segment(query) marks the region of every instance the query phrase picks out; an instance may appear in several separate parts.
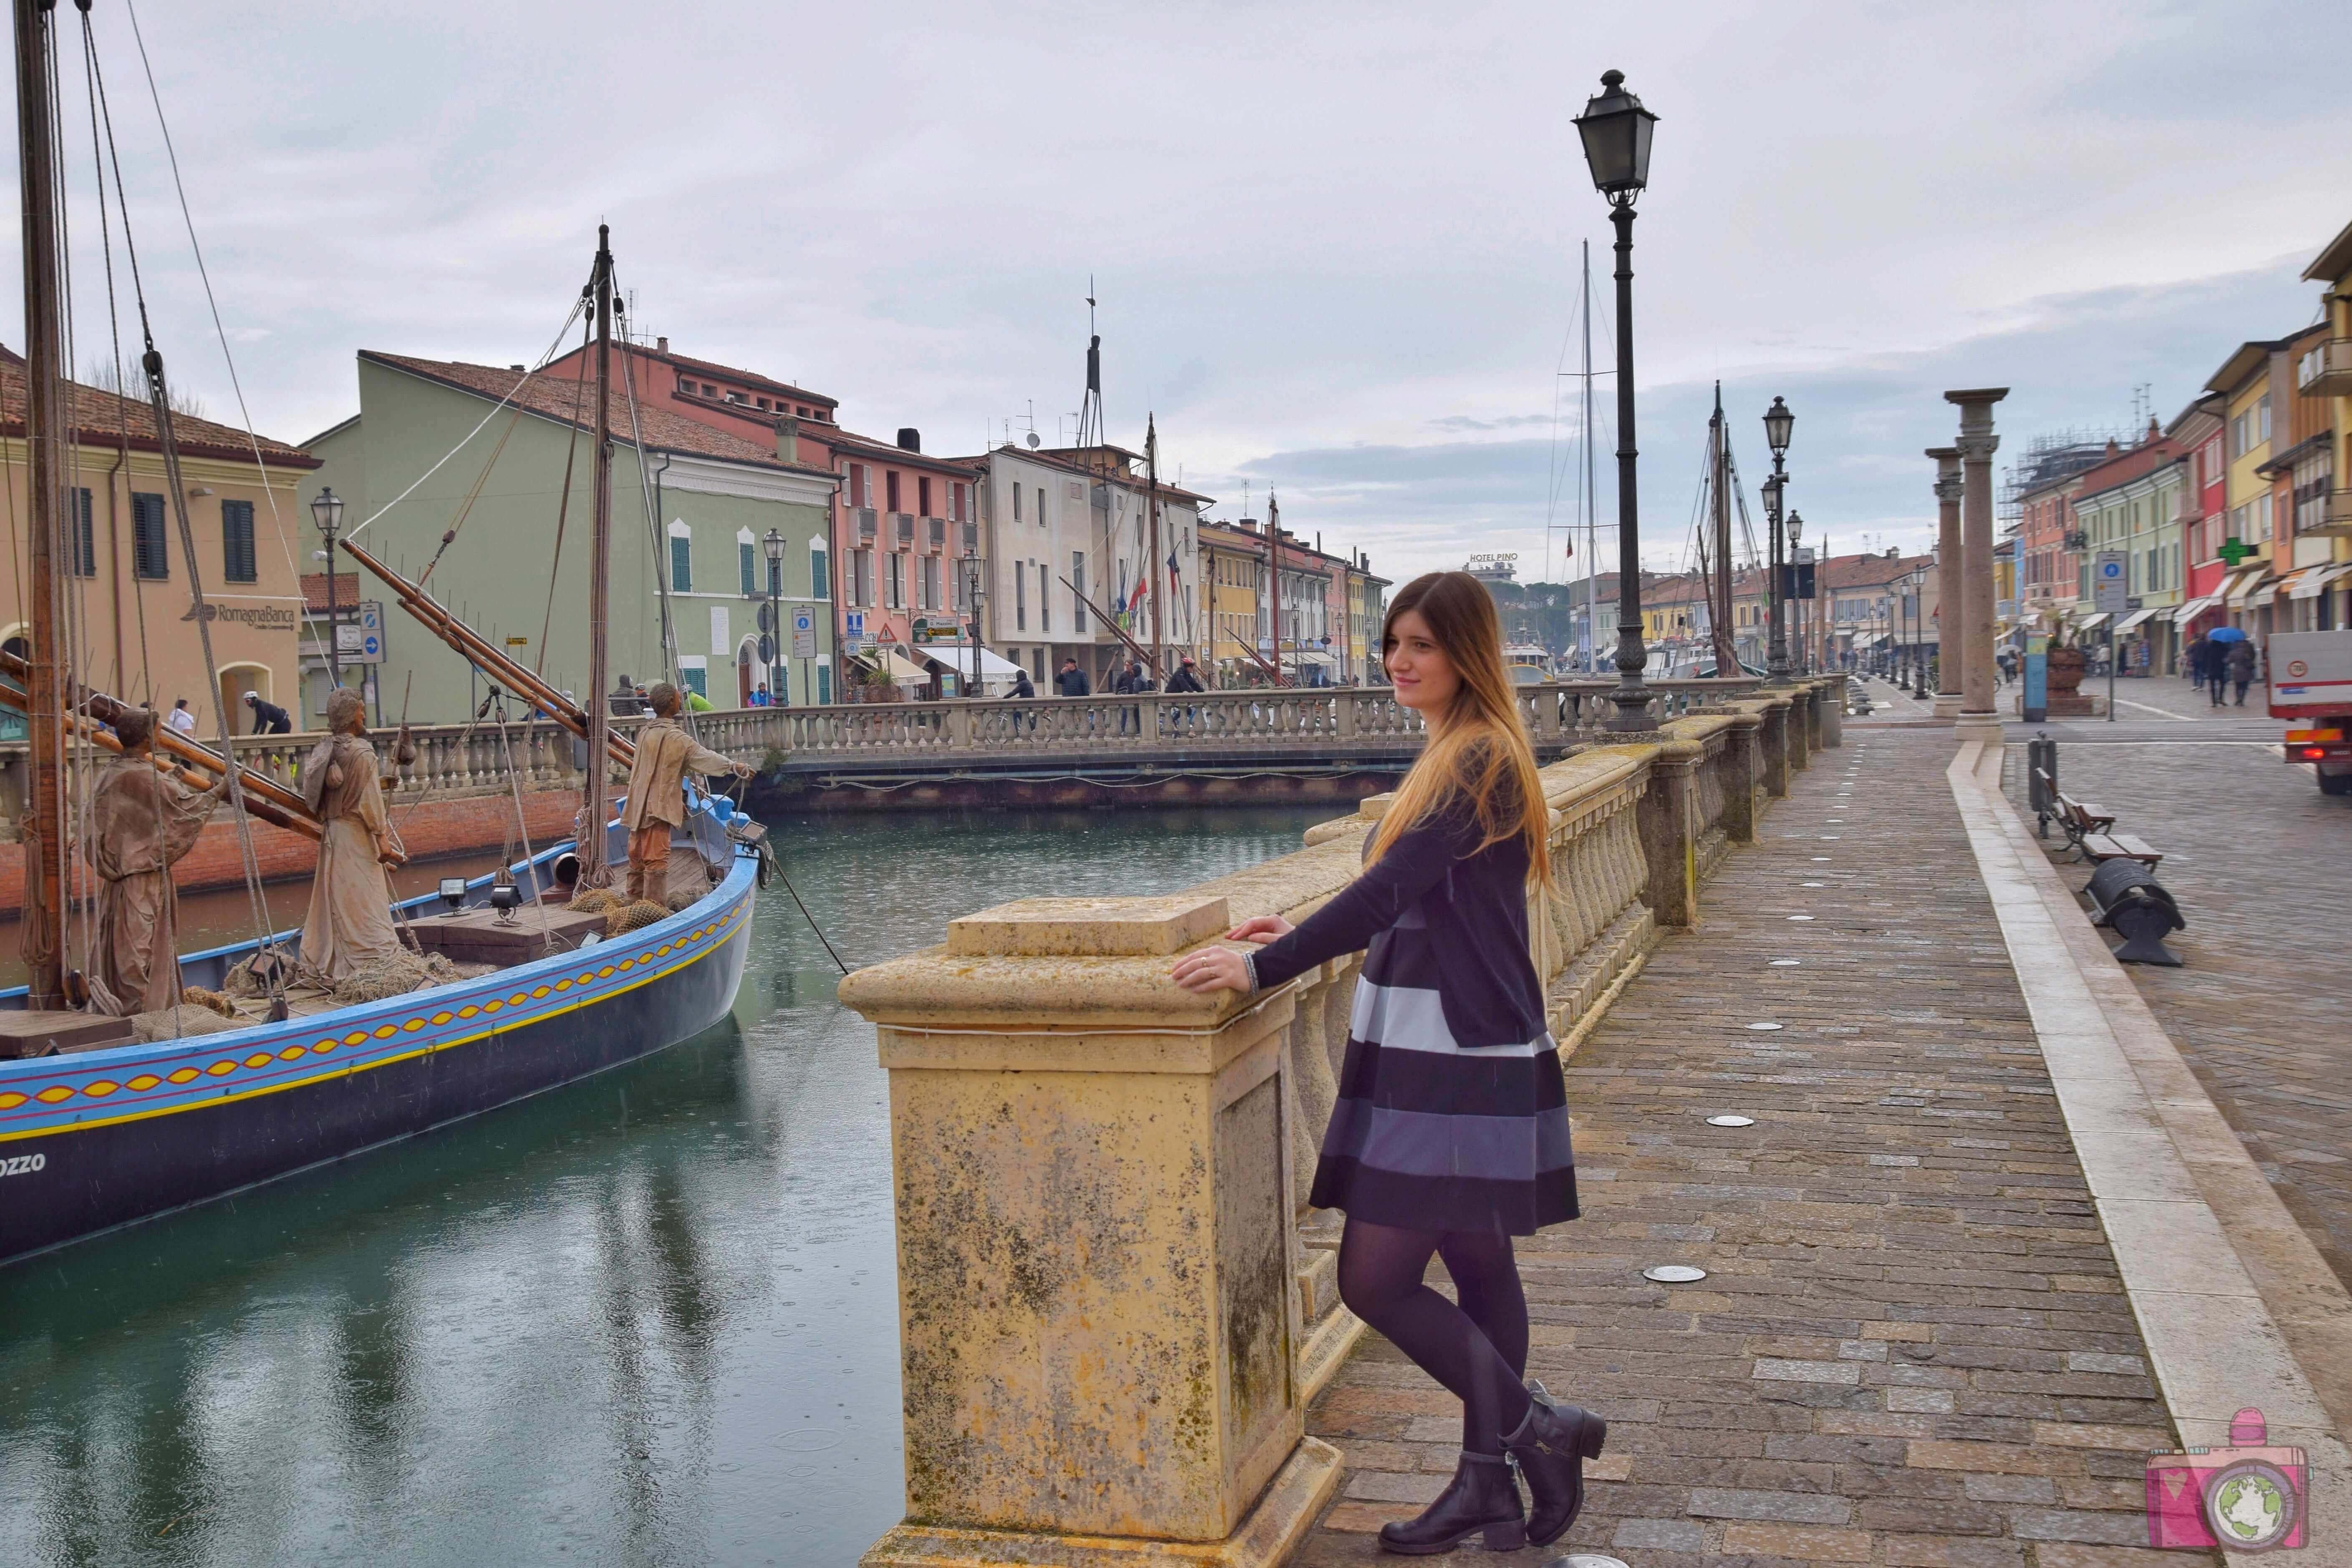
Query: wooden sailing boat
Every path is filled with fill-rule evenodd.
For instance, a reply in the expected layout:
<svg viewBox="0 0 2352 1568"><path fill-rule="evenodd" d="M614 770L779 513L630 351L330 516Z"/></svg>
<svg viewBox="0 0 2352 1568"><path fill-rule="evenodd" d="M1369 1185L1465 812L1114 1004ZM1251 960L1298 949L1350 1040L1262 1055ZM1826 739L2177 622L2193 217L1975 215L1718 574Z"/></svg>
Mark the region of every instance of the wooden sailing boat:
<svg viewBox="0 0 2352 1568"><path fill-rule="evenodd" d="M68 728L94 735L112 700L68 688L54 616L64 418L53 225L54 161L44 58L50 10L37 0L13 0L24 181L31 482L30 657L0 659L0 698L13 679L30 726L33 784L25 826L27 868L24 945L32 982L0 997L25 1036L46 1029L67 1045L63 1053L0 1062L0 1263L392 1142L646 1056L709 1027L730 1011L743 971L756 889L766 878L762 838L720 799L702 798L678 837L715 870L713 888L691 906L635 931L540 942L540 955L467 980L358 1005L299 1001L274 1020L159 1042L73 1048L74 1026L110 1024L66 1006L63 926L68 817L60 762ZM597 760L627 763L634 749L605 725L603 655L610 503L606 381L612 308L611 256L602 229L592 286L599 335L596 490L591 607L596 649L588 705L572 705L463 626L419 587L346 542L343 547L384 580L418 620L495 681L586 740ZM587 767L583 817L605 830L396 908L414 920L501 921L513 902L560 899L616 858L620 829L606 816L604 766ZM219 990L230 968L267 945L290 950L299 939L288 933L182 956L182 984ZM302 831L310 815L299 795L238 768L240 807ZM222 755L163 731L163 766L194 768L205 783L230 767ZM150 379L160 388L161 358L150 353ZM155 400L168 448L168 412Z"/></svg>

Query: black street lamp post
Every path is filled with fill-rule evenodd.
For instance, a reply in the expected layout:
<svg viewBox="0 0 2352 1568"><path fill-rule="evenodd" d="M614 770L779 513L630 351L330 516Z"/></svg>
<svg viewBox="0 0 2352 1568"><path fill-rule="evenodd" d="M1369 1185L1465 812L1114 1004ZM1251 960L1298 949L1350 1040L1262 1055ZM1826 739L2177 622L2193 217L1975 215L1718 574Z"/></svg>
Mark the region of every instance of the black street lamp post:
<svg viewBox="0 0 2352 1568"><path fill-rule="evenodd" d="M787 542L781 531L772 527L761 539L767 566L768 614L769 631L763 646L768 657L768 689L770 705L783 705L782 700L786 696L781 673L784 658L783 626L781 617L782 564Z"/></svg>
<svg viewBox="0 0 2352 1568"><path fill-rule="evenodd" d="M971 675L965 696L976 699L983 695L984 687L982 665L982 598L980 565L975 542L968 542L962 562L969 634L972 654Z"/></svg>
<svg viewBox="0 0 2352 1568"><path fill-rule="evenodd" d="M1781 542L1781 517L1786 480L1784 458L1791 436L1794 416L1778 395L1763 417L1773 463L1773 472L1764 487L1769 521L1771 598L1768 678L1771 683L1785 684L1790 678L1788 636L1789 600L1793 598L1794 573Z"/></svg>
<svg viewBox="0 0 2352 1568"><path fill-rule="evenodd" d="M1618 710L1609 727L1619 731L1650 731L1658 726L1642 675L1647 658L1642 637L1632 313L1632 230L1634 203L1645 186L1655 115L1622 87L1623 73L1613 69L1603 73L1601 93L1591 99L1576 122L1595 187L1610 201L1615 231L1617 333L1618 492L1621 574L1619 638L1615 658L1620 683L1611 696Z"/></svg>
<svg viewBox="0 0 2352 1568"><path fill-rule="evenodd" d="M332 689L341 689L339 647L340 639L336 583L335 543L344 506L343 500L336 496L331 487L324 487L310 505L316 524L323 537L325 546L328 612L327 652Z"/></svg>
<svg viewBox="0 0 2352 1568"><path fill-rule="evenodd" d="M1795 655L1791 661L1798 674L1812 673L1813 637L1818 634L1828 605L1822 591L1826 584L1818 570L1812 604L1816 606L1800 625ZM1796 552L1801 542L1803 523L1801 515L1791 510L1787 518L1787 540L1792 602L1798 577Z"/></svg>

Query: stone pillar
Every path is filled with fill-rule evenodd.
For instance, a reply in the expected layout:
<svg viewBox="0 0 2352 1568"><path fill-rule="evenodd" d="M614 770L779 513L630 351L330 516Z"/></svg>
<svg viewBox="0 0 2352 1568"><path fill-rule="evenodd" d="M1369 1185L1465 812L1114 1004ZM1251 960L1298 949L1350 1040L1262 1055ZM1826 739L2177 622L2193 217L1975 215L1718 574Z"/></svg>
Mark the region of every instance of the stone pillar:
<svg viewBox="0 0 2352 1568"><path fill-rule="evenodd" d="M1961 602L1965 656L1961 675L1961 709L1956 720L1956 732L1963 739L1999 740L2001 723L1995 709L1994 616L1992 458L1999 441L1992 428L1992 405L2006 396L2007 387L1947 391L1946 398L1961 408L1960 434L1956 445L1962 462L1963 488Z"/></svg>
<svg viewBox="0 0 2352 1568"><path fill-rule="evenodd" d="M1927 448L1925 455L1937 461L1937 474L1933 489L1938 503L1937 636L1937 683L1933 712L1937 719L1956 718L1961 708L1961 672L1966 661L1966 617L1961 591L1963 555L1961 538L1962 469L1958 447Z"/></svg>
<svg viewBox="0 0 2352 1568"><path fill-rule="evenodd" d="M1697 855L1699 826L1696 771L1704 757L1704 744L1686 741L1663 741L1643 749L1653 751L1648 784L1637 808L1639 830L1649 874L1643 898L1659 927L1692 928L1697 924Z"/></svg>
<svg viewBox="0 0 2352 1568"><path fill-rule="evenodd" d="M869 1568L965 1568L973 1563L1050 1563L1074 1568L1169 1562L1253 1568L1288 1557L1338 1485L1339 1452L1304 1433L1305 1396L1296 1374L1300 1327L1284 1074L1295 992L1194 997L1168 980L1171 958L1230 923L1226 899L1183 893L1160 899L1025 899L950 922L945 945L856 972L840 984L841 999L877 1023L881 1060L890 1078L908 1513L863 1559Z"/></svg>
<svg viewBox="0 0 2352 1568"><path fill-rule="evenodd" d="M1842 729L1845 702L1845 680L1840 676L1834 677L1818 686L1816 691L1816 710L1818 715L1817 740L1822 750L1842 748Z"/></svg>
<svg viewBox="0 0 2352 1568"><path fill-rule="evenodd" d="M1789 751L1791 742L1793 724L1790 701L1784 692L1776 691L1763 699L1761 739L1761 774L1759 783L1764 795L1774 799L1787 797L1790 785Z"/></svg>
<svg viewBox="0 0 2352 1568"><path fill-rule="evenodd" d="M1742 703L1733 719L1721 764L1724 798L1723 825L1728 841L1736 846L1757 841L1758 798L1762 769L1762 731L1765 721L1761 710Z"/></svg>

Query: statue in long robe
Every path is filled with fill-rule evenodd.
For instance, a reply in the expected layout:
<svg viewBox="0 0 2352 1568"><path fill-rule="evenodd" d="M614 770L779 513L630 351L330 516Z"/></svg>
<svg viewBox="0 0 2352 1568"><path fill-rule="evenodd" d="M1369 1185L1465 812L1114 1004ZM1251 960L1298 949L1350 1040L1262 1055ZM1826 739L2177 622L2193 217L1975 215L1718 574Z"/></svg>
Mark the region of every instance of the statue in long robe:
<svg viewBox="0 0 2352 1568"><path fill-rule="evenodd" d="M301 784L306 801L325 828L300 942L300 971L308 977L331 984L346 978L361 964L404 951L390 913L392 899L383 862L394 853L394 841L379 780L377 754L364 734L363 708L357 693L340 689L329 699L329 735L312 749L302 767Z"/></svg>
<svg viewBox="0 0 2352 1568"><path fill-rule="evenodd" d="M89 979L91 1010L118 1017L170 1008L180 1002L175 893L170 868L192 848L201 829L227 786L226 775L214 789L198 791L157 770L152 757L152 717L141 710L122 714L113 725L123 752L109 759L92 790L84 853L100 881Z"/></svg>

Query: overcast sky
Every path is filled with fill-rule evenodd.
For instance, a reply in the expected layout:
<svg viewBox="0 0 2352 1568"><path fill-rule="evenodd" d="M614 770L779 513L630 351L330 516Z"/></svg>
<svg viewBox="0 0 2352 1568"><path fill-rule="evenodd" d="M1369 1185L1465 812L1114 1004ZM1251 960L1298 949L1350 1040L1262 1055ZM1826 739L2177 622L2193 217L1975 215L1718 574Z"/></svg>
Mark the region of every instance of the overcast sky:
<svg viewBox="0 0 2352 1568"><path fill-rule="evenodd" d="M921 428L928 450L965 453L1027 421L1052 443L1079 405L1089 275L1096 282L1110 435L1135 446L1154 410L1168 462L1234 515L1276 487L1286 524L1401 577L1483 551L1520 552L1523 577L1545 576L1546 521L1573 516L1574 433L1580 242L1594 243L1598 362L1609 364L1609 227L1570 123L1611 66L1663 117L1637 230L1635 326L1644 559L1672 568L1685 558L1712 381L1718 375L1750 484L1767 463L1757 416L1776 392L1798 412L1790 498L1834 548L1921 543L1933 532L1927 447L1952 432L1947 386L2012 385L1998 415L2009 448L2059 427L2126 426L2140 384L2168 420L2237 343L2314 321L2319 291L2296 275L2352 215L2352 96L2341 89L2352 8L2328 0L1623 6L1427 5L546 5L536 0L246 5L149 0L140 16L252 418L264 434L298 442L354 411L358 349L504 363L541 356L582 281L603 218L645 332L835 395L851 429ZM97 0L97 29L159 341L215 417L236 417L121 0ZM106 322L76 13L63 6L79 363L104 354ZM1601 514L1614 522L1612 437L1603 426Z"/></svg>

